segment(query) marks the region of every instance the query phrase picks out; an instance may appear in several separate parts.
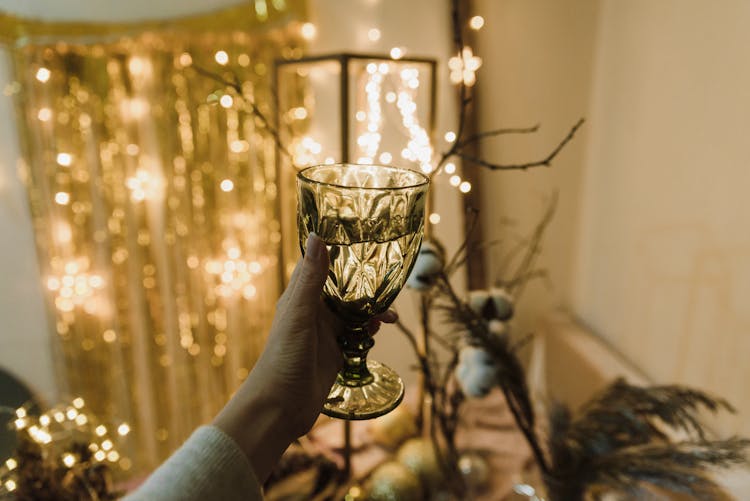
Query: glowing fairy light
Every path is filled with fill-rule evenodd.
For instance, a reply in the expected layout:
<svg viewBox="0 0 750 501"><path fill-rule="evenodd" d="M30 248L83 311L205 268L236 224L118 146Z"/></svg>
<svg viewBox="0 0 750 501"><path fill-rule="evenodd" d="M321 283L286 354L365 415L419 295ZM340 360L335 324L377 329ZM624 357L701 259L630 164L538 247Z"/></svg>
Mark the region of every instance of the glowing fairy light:
<svg viewBox="0 0 750 501"><path fill-rule="evenodd" d="M70 194L66 192L57 192L54 198L56 203L60 205L68 205L70 201Z"/></svg>
<svg viewBox="0 0 750 501"><path fill-rule="evenodd" d="M179 57L178 61L181 66L186 67L190 66L192 63L192 57L189 53L185 52L184 51Z"/></svg>
<svg viewBox="0 0 750 501"><path fill-rule="evenodd" d="M437 224L439 223L441 219L440 215L436 213L432 213L429 217L429 222L432 224Z"/></svg>
<svg viewBox="0 0 750 501"><path fill-rule="evenodd" d="M123 99L121 105L121 110L124 118L132 120L139 120L145 118L150 113L150 105L144 98L132 98L130 99Z"/></svg>
<svg viewBox="0 0 750 501"><path fill-rule="evenodd" d="M310 136L305 136L300 138L295 138L292 142L291 146L292 160L295 166L301 167L318 164L320 163L319 156L322 151L322 145Z"/></svg>
<svg viewBox="0 0 750 501"><path fill-rule="evenodd" d="M308 112L306 108L302 107L296 107L291 110L291 114L294 119L299 120L303 120L307 118L308 116Z"/></svg>
<svg viewBox="0 0 750 501"><path fill-rule="evenodd" d="M133 176L126 179L126 186L131 190L131 199L135 202L139 202L148 199L158 199L162 195L163 189L163 182L161 178L144 168L138 168Z"/></svg>
<svg viewBox="0 0 750 501"><path fill-rule="evenodd" d="M78 409L80 409L84 407L85 403L83 399L84 398L78 397L72 401L73 406Z"/></svg>
<svg viewBox="0 0 750 501"><path fill-rule="evenodd" d="M56 160L58 164L62 166L69 167L72 163L72 155L68 153L64 153L62 152L57 154Z"/></svg>
<svg viewBox="0 0 750 501"><path fill-rule="evenodd" d="M380 154L379 158L379 162L383 163L384 164L390 164L392 160L392 154L388 152L384 152Z"/></svg>
<svg viewBox="0 0 750 501"><path fill-rule="evenodd" d="M226 51L222 50L218 50L214 55L214 58L217 63L221 65L226 65L229 61L229 57Z"/></svg>
<svg viewBox="0 0 750 501"><path fill-rule="evenodd" d="M95 434L100 437L104 436L107 432L107 428L103 425L98 425L95 429Z"/></svg>
<svg viewBox="0 0 750 501"><path fill-rule="evenodd" d="M7 469L10 471L14 470L18 465L17 461L13 458L10 458L6 460L5 464Z"/></svg>
<svg viewBox="0 0 750 501"><path fill-rule="evenodd" d="M232 180L228 179L225 179L221 181L220 185L220 189L225 192L231 192L234 188L234 184Z"/></svg>
<svg viewBox="0 0 750 501"><path fill-rule="evenodd" d="M130 428L128 424L127 423L123 423L118 427L117 431L120 436L125 436L130 432Z"/></svg>
<svg viewBox="0 0 750 501"><path fill-rule="evenodd" d="M454 175L450 177L449 182L452 186L457 187L460 185L461 181L461 180L460 176L456 175Z"/></svg>
<svg viewBox="0 0 750 501"><path fill-rule="evenodd" d="M100 303L95 293L105 287L105 281L100 275L88 273L88 260L83 258L66 261L60 274L47 276L46 283L47 289L55 294L54 304L60 312L71 312L78 306L82 306L88 312L96 312L100 307ZM83 399L76 399L75 402L83 406Z"/></svg>
<svg viewBox="0 0 750 501"><path fill-rule="evenodd" d="M72 468L75 464L76 462L76 458L73 454L69 453L65 453L67 454L63 454L62 459L63 464L68 468Z"/></svg>
<svg viewBox="0 0 750 501"><path fill-rule="evenodd" d="M227 94L224 94L220 99L219 101L221 106L227 109L232 108L234 102L233 97Z"/></svg>
<svg viewBox="0 0 750 501"><path fill-rule="evenodd" d="M367 33L368 39L372 42L377 42L381 37L381 33L379 29L375 28L370 28L372 29L368 30L368 35Z"/></svg>
<svg viewBox="0 0 750 501"><path fill-rule="evenodd" d="M468 193L471 189L471 184L467 181L462 181L459 186L459 190L463 193Z"/></svg>
<svg viewBox="0 0 750 501"><path fill-rule="evenodd" d="M401 152L402 158L419 163L421 171L428 174L434 169L431 164L433 152L427 131L420 125L417 115L417 106L413 94L419 86L419 71L415 68L404 68L400 73L402 88L397 95L396 105L401 115L402 124L409 134L409 140L406 147Z"/></svg>
<svg viewBox="0 0 750 501"><path fill-rule="evenodd" d="M40 121L45 122L49 121L52 117L52 110L49 108L45 107L38 109L37 117Z"/></svg>
<svg viewBox="0 0 750 501"><path fill-rule="evenodd" d="M473 86L476 81L476 71L481 67L482 63L481 58L474 56L471 47L464 47L458 56L451 57L448 62L448 66L450 70L450 79L452 83L459 84L462 82L467 86Z"/></svg>
<svg viewBox="0 0 750 501"><path fill-rule="evenodd" d="M4 485L6 489L8 492L12 492L16 490L17 486L16 482L12 479L9 479L5 481Z"/></svg>
<svg viewBox="0 0 750 501"><path fill-rule="evenodd" d="M300 31L301 36L306 40L311 41L316 37L317 31L316 27L313 23L307 22L302 25Z"/></svg>
<svg viewBox="0 0 750 501"><path fill-rule="evenodd" d="M456 134L452 131L448 131L444 136L444 138L446 142L451 143L455 141L456 139Z"/></svg>
<svg viewBox="0 0 750 501"><path fill-rule="evenodd" d="M469 27L474 30L477 31L479 30L484 26L485 22L484 18L481 16L477 15L470 18L469 23Z"/></svg>
<svg viewBox="0 0 750 501"><path fill-rule="evenodd" d="M392 59L396 60L401 59L404 55L404 51L402 48L398 47L393 47L390 51L390 55Z"/></svg>
<svg viewBox="0 0 750 501"><path fill-rule="evenodd" d="M454 174L456 170L456 166L453 162L449 162L445 164L444 169L445 173L448 174Z"/></svg>
<svg viewBox="0 0 750 501"><path fill-rule="evenodd" d="M35 76L38 81L42 83L46 83L49 79L51 75L51 74L50 70L44 67L40 67L37 71Z"/></svg>
<svg viewBox="0 0 750 501"><path fill-rule="evenodd" d="M230 243L226 247L226 255L220 259L212 259L205 262L204 267L205 272L213 277L217 284L214 288L216 294L222 297L228 297L232 295L242 295L246 300L256 297L257 289L254 283L256 277L262 273L263 267L259 261L244 259L240 248Z"/></svg>
<svg viewBox="0 0 750 501"><path fill-rule="evenodd" d="M383 77L379 70L379 66L375 63L368 63L366 70L369 75L365 85L365 90L367 105L364 122L365 130L357 137L357 142L362 156L358 159L357 163L364 164L371 164L374 157L377 153L379 149L382 137L380 130L383 120L381 105L381 97Z"/></svg>

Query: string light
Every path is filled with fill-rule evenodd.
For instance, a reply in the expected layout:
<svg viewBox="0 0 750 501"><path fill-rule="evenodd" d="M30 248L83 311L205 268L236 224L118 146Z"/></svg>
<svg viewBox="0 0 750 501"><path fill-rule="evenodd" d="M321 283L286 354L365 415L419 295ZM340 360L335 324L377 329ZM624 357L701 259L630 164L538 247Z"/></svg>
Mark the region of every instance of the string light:
<svg viewBox="0 0 750 501"><path fill-rule="evenodd" d="M40 108L37 114L37 117L40 121L45 122L49 121L52 117L52 112L50 108L44 107Z"/></svg>
<svg viewBox="0 0 750 501"><path fill-rule="evenodd" d="M404 55L404 51L402 48L398 47L393 47L390 51L390 55L392 59L396 60L401 59Z"/></svg>
<svg viewBox="0 0 750 501"><path fill-rule="evenodd" d="M234 188L234 184L232 180L229 179L225 179L221 181L220 186L221 190L225 192L231 192Z"/></svg>
<svg viewBox="0 0 750 501"><path fill-rule="evenodd" d="M461 182L461 178L457 175L454 175L450 177L449 182L452 186L457 187L459 186Z"/></svg>
<svg viewBox="0 0 750 501"><path fill-rule="evenodd" d="M189 53L185 52L184 51L179 57L178 61L181 66L186 67L190 66L192 63L192 57Z"/></svg>
<svg viewBox="0 0 750 501"><path fill-rule="evenodd" d="M445 164L444 169L445 173L448 174L454 174L456 170L456 167L454 163L450 162L449 162Z"/></svg>
<svg viewBox="0 0 750 501"><path fill-rule="evenodd" d="M462 181L459 186L459 190L463 193L468 193L471 189L471 184L467 181Z"/></svg>
<svg viewBox="0 0 750 501"><path fill-rule="evenodd" d="M419 86L419 71L415 68L404 68L400 73L402 85L405 89L398 92L396 105L401 115L403 126L407 129L409 136L407 147L402 150L402 157L408 160L418 162L422 171L427 174L433 171L431 163L433 151L427 132L421 125L417 117L417 106L412 94Z"/></svg>
<svg viewBox="0 0 750 501"><path fill-rule="evenodd" d="M44 67L40 67L37 71L35 76L38 81L42 83L46 83L50 78L51 74L50 70Z"/></svg>
<svg viewBox="0 0 750 501"><path fill-rule="evenodd" d="M471 48L467 46L462 49L458 56L451 57L448 62L448 66L450 70L450 79L452 83L457 84L463 83L470 87L474 85L476 81L476 71L481 67L482 63L481 58L474 56Z"/></svg>
<svg viewBox="0 0 750 501"><path fill-rule="evenodd" d="M314 24L309 22L305 22L307 23L302 24L300 31L301 35L304 39L309 41L313 40L316 36L317 30Z"/></svg>
<svg viewBox="0 0 750 501"><path fill-rule="evenodd" d="M446 142L451 143L455 141L456 139L456 134L452 131L448 131L444 136L444 138Z"/></svg>
<svg viewBox="0 0 750 501"><path fill-rule="evenodd" d="M380 30L376 28L371 28L373 29L368 30L368 39L372 42L376 42L381 39L381 34Z"/></svg>
<svg viewBox="0 0 750 501"><path fill-rule="evenodd" d="M227 94L224 94L220 99L219 101L221 106L227 109L232 107L234 102L233 97Z"/></svg>
<svg viewBox="0 0 750 501"><path fill-rule="evenodd" d="M60 205L68 205L70 201L70 194L66 192L57 192L55 195L55 202Z"/></svg>
<svg viewBox="0 0 750 501"><path fill-rule="evenodd" d="M214 55L214 58L217 63L221 65L226 65L229 61L229 57L226 51L222 50L218 50Z"/></svg>
<svg viewBox="0 0 750 501"><path fill-rule="evenodd" d="M123 423L118 427L117 431L120 436L125 436L130 432L130 428L128 424L127 423Z"/></svg>
<svg viewBox="0 0 750 501"><path fill-rule="evenodd" d="M126 185L131 191L131 199L135 202L140 202L149 199L160 199L163 193L163 183L162 179L144 168L138 168L135 175L126 179Z"/></svg>
<svg viewBox="0 0 750 501"><path fill-rule="evenodd" d="M470 28L474 30L479 30L484 26L485 22L484 18L481 16L477 15L470 18L469 23Z"/></svg>
<svg viewBox="0 0 750 501"><path fill-rule="evenodd" d="M429 222L434 225L439 223L441 219L440 215L436 213L433 213L429 215Z"/></svg>

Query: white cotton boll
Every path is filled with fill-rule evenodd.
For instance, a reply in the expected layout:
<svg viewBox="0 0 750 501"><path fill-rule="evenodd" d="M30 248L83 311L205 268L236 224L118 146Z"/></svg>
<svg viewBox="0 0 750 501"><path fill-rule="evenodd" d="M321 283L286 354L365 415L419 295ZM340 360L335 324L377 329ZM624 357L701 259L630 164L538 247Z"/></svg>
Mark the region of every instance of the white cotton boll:
<svg viewBox="0 0 750 501"><path fill-rule="evenodd" d="M438 274L442 272L444 265L441 248L434 243L426 240L422 245L418 254L413 268L406 282L407 286L418 291L426 291L433 285Z"/></svg>
<svg viewBox="0 0 750 501"><path fill-rule="evenodd" d="M497 370L490 354L480 347L468 346L462 349L459 355L459 363L454 373L461 389L467 396L477 398L483 397L487 395L495 384Z"/></svg>
<svg viewBox="0 0 750 501"><path fill-rule="evenodd" d="M468 304L471 308L476 314L481 316L486 306L490 299L490 296L488 290L474 290L469 292Z"/></svg>
<svg viewBox="0 0 750 501"><path fill-rule="evenodd" d="M500 288L495 288L491 288L489 293L494 305L496 318L503 321L510 319L514 313L514 304L512 296L504 289Z"/></svg>

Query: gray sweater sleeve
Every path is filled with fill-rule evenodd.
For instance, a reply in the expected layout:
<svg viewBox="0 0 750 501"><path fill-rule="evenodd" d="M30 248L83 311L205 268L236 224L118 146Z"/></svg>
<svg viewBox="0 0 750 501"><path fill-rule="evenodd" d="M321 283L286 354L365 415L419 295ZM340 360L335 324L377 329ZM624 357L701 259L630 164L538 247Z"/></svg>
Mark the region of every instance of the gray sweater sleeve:
<svg viewBox="0 0 750 501"><path fill-rule="evenodd" d="M260 488L247 458L232 439L219 429L213 426L202 426L195 431L188 440L135 491L125 497L123 501L184 501L217 499L229 501L262 501Z"/></svg>

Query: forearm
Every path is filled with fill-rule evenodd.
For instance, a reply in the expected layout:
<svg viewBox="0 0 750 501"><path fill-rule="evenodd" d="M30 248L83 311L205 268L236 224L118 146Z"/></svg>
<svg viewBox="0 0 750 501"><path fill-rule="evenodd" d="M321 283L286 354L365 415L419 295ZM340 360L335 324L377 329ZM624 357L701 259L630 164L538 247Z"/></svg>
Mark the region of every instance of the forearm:
<svg viewBox="0 0 750 501"><path fill-rule="evenodd" d="M213 424L234 440L246 456L257 479L262 483L266 480L284 452L296 437L291 436L291 428L288 424L288 419L272 387L254 370L227 405L214 420Z"/></svg>

